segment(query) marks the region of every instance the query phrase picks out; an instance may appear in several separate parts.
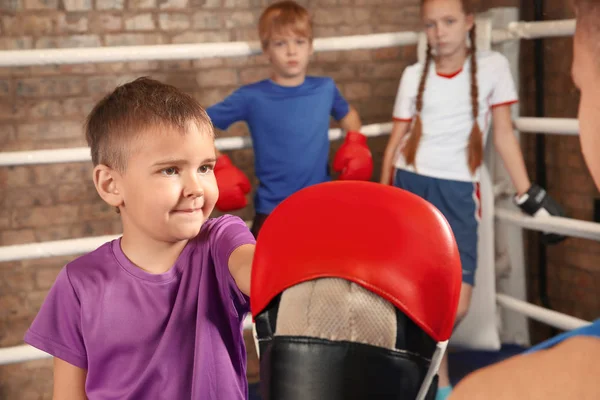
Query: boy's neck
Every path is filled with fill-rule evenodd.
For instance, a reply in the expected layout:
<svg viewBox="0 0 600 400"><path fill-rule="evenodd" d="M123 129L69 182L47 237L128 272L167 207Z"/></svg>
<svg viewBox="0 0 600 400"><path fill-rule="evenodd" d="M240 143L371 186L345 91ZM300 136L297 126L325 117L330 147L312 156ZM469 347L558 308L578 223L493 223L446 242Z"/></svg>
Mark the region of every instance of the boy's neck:
<svg viewBox="0 0 600 400"><path fill-rule="evenodd" d="M274 72L272 75L271 80L277 84L281 86L287 87L291 87L300 86L305 81L306 75L305 73L297 76L291 77L284 77Z"/></svg>
<svg viewBox="0 0 600 400"><path fill-rule="evenodd" d="M121 249L127 258L137 267L151 274L161 274L170 270L188 242L188 240L181 241L173 243L167 243L148 238L135 237L138 235L129 235L124 231L121 241Z"/></svg>
<svg viewBox="0 0 600 400"><path fill-rule="evenodd" d="M464 65L466 59L469 53L469 49L465 47L457 51L453 54L448 56L440 57L435 57L436 70L438 73L447 74L451 74L456 72L460 70Z"/></svg>

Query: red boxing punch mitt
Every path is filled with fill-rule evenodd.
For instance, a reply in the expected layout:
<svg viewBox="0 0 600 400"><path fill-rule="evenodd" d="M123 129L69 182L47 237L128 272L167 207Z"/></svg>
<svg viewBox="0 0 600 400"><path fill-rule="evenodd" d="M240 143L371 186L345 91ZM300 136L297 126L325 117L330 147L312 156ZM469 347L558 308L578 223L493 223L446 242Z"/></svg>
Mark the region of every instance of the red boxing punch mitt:
<svg viewBox="0 0 600 400"><path fill-rule="evenodd" d="M326 277L342 278L356 283L386 299L408 316L429 335L437 341L449 340L454 326L462 278L462 272L457 245L449 224L440 211L428 202L409 192L393 187L370 182L347 182L335 181L308 187L287 198L274 210L261 229L261 237L257 243L252 271L251 302L252 315L256 317L276 296L291 286L314 279Z"/></svg>
<svg viewBox="0 0 600 400"><path fill-rule="evenodd" d="M336 153L333 163L333 170L339 173L339 180L362 180L367 181L371 179L373 168L372 154L367 144L366 137L360 133L351 131L346 134L344 142Z"/></svg>
<svg viewBox="0 0 600 400"><path fill-rule="evenodd" d="M427 400L435 398L437 370L454 326L461 285L461 266L457 245L448 222L434 206L416 195L395 187L360 181L335 181L308 187L288 197L271 213L262 228L256 246L251 279L251 310L255 321L260 353L261 389L264 400L368 400L379 398L394 400Z"/></svg>
<svg viewBox="0 0 600 400"><path fill-rule="evenodd" d="M244 208L247 204L246 194L250 192L251 188L251 184L246 176L241 170L234 166L228 156L222 154L217 160L214 171L219 191L219 197L216 204L217 209L223 212L227 212Z"/></svg>

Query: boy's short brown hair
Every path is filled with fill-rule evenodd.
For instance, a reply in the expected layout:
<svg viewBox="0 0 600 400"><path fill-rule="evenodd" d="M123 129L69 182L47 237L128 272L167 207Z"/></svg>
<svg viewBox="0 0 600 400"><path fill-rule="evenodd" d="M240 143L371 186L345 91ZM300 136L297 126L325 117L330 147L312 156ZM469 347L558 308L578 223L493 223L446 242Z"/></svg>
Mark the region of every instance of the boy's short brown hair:
<svg viewBox="0 0 600 400"><path fill-rule="evenodd" d="M259 36L262 47L267 48L269 41L274 34L286 33L290 31L295 34L306 38L312 41L313 37L312 26L312 20L307 10L296 2L289 0L273 3L263 11L259 20Z"/></svg>
<svg viewBox="0 0 600 400"><path fill-rule="evenodd" d="M209 132L214 136L214 130L210 119L205 111L194 98L174 87L146 77L142 77L118 87L111 93L98 102L88 116L85 125L85 133L87 142L91 149L92 161L94 165L103 164L122 172L126 169L130 142L147 131L158 132L162 129L174 129L186 134L190 123L196 124L201 132Z"/></svg>

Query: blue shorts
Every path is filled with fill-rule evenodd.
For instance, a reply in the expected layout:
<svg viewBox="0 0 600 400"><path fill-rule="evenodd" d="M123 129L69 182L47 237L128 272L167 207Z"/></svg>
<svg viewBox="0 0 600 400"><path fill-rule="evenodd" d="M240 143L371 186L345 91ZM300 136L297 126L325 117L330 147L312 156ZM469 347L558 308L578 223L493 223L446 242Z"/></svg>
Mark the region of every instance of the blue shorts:
<svg viewBox="0 0 600 400"><path fill-rule="evenodd" d="M474 287L475 272L477 264L478 228L480 219L479 184L477 183L440 179L417 174L406 170L396 169L394 180L395 186L413 193L423 198L435 206L445 217L449 223L457 242L462 266L462 281Z"/></svg>

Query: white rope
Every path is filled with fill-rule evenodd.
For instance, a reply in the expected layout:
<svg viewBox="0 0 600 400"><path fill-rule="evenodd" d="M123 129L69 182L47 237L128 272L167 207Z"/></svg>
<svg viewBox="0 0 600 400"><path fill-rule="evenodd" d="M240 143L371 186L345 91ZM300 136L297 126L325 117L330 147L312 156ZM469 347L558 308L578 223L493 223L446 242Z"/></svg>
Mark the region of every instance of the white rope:
<svg viewBox="0 0 600 400"><path fill-rule="evenodd" d="M0 67L14 67L19 66L94 63L148 61L201 59L219 57L235 57L259 54L261 50L259 42L216 42L214 43L125 46L99 47L93 48L41 49L0 51ZM384 48L416 44L418 40L418 34L414 32L400 32L396 33L386 33L323 38L319 38L314 41L314 48L315 52Z"/></svg>
<svg viewBox="0 0 600 400"><path fill-rule="evenodd" d="M501 220L506 221L518 226L532 230L556 233L572 237L576 237L598 241L600 240L600 224L593 222L583 221L575 219L549 216L535 218L517 211L513 211L497 207L495 211L495 217Z"/></svg>
<svg viewBox="0 0 600 400"><path fill-rule="evenodd" d="M87 48L49 49L11 50L0 52L0 67L15 67L20 66L96 63L197 59L219 57L231 57L258 54L261 50L258 42L217 42L217 43L122 46ZM400 32L398 33L388 33L321 38L315 39L314 46L315 52L383 48L417 44L419 32ZM511 22L506 29L493 30L491 39L493 43L524 38L555 37L572 35L574 31L574 20L563 20L559 21L523 22Z"/></svg>
<svg viewBox="0 0 600 400"><path fill-rule="evenodd" d="M88 147L76 148L28 151L8 152L0 152L0 166L35 165L74 162L87 162L91 160L90 152ZM577 119L545 118L532 118L527 117L518 119L514 122L520 132L532 132L575 135L578 133L579 127ZM228 137L216 139L216 147L221 151L235 150L252 147L251 137ZM374 137L389 134L392 128L392 123L365 125L361 131L365 136ZM329 134L330 141L342 138L342 131L338 129L330 129Z"/></svg>
<svg viewBox="0 0 600 400"><path fill-rule="evenodd" d="M88 147L76 148L28 151L8 152L0 152L0 166L35 165L74 162L87 162L91 160L90 152ZM525 117L516 119L515 124L520 132L578 135L579 125L577 119L549 118L535 118ZM225 151L249 148L253 145L250 137L227 137L216 139L216 147L221 151ZM390 134L393 123L382 123L363 126L361 132L367 136L373 137ZM329 134L330 140L336 140L342 137L341 129L330 129Z"/></svg>
<svg viewBox="0 0 600 400"><path fill-rule="evenodd" d="M5 246L0 246L0 262L4 262L21 260L42 258L59 256L76 255L86 253L93 251L105 243L114 240L121 235L112 236L106 236L101 236L71 239L24 244Z"/></svg>
<svg viewBox="0 0 600 400"><path fill-rule="evenodd" d="M574 35L576 22L575 19L569 19L567 20L541 21L531 22L525 22L521 21L509 23L507 29L502 31L492 31L492 40L494 43L517 39L528 39L545 38L570 36Z"/></svg>
<svg viewBox="0 0 600 400"><path fill-rule="evenodd" d="M0 152L0 166L33 165L50 164L72 162L87 162L91 161L90 151L88 147L60 149L28 151L8 152ZM221 151L235 150L252 147L252 141L250 137L227 137L216 139L215 143L217 148ZM372 137L389 134L392 128L392 123L387 123L383 124L365 125L360 131L367 136ZM342 131L339 129L331 129L328 134L330 140L336 140L342 138Z"/></svg>
<svg viewBox="0 0 600 400"><path fill-rule="evenodd" d="M48 358L52 357L51 355L36 348L26 344L10 347L0 348L0 365L4 365ZM254 325L250 314L248 314L243 322L243 330L252 330Z"/></svg>
<svg viewBox="0 0 600 400"><path fill-rule="evenodd" d="M502 294L497 294L496 297L499 304L506 308L517 312L528 317L546 324L553 327L567 331L573 330L590 324L590 322L555 311L551 310Z"/></svg>
<svg viewBox="0 0 600 400"><path fill-rule="evenodd" d="M516 119L515 123L517 128L520 132L553 134L570 135L578 135L579 131L579 123L577 119L557 118L543 118L524 117Z"/></svg>

